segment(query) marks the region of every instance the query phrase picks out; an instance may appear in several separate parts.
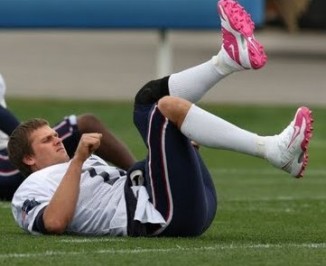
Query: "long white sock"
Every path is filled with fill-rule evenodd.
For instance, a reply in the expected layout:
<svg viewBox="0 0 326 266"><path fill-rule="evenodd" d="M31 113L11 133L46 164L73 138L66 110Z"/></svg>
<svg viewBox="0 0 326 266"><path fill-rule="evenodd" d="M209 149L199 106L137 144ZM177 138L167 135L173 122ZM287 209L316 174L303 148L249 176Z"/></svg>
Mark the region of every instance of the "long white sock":
<svg viewBox="0 0 326 266"><path fill-rule="evenodd" d="M229 73L225 74L221 67L218 63L218 56L214 56L211 60L199 65L171 75L169 79L169 91L171 96L175 96L186 99L194 103L201 99L205 93L215 85Z"/></svg>
<svg viewBox="0 0 326 266"><path fill-rule="evenodd" d="M242 129L234 125L223 119L208 112L193 104L188 113L181 127L181 132L190 139L193 140L199 144L209 147L240 152L246 154L265 158L265 149L266 141L268 141L269 137L261 137L254 133Z"/></svg>

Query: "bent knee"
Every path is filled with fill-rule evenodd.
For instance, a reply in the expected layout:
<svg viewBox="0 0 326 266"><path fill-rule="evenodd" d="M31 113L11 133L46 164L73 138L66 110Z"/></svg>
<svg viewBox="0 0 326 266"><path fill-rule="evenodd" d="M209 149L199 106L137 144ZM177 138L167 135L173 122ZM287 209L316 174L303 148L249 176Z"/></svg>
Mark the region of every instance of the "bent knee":
<svg viewBox="0 0 326 266"><path fill-rule="evenodd" d="M161 113L172 122L179 128L180 128L192 104L192 103L184 99L176 97L170 96L165 96L158 101L158 107Z"/></svg>
<svg viewBox="0 0 326 266"><path fill-rule="evenodd" d="M84 113L86 114L79 115L77 118L77 124L78 128L81 133L86 133L92 131L94 127L98 127L97 126L100 122L98 118L93 114L89 113Z"/></svg>
<svg viewBox="0 0 326 266"><path fill-rule="evenodd" d="M135 97L135 104L141 104L143 105L156 103L158 100L166 95L169 95L169 91L168 84L169 76L156 80L153 80L145 84L138 92Z"/></svg>

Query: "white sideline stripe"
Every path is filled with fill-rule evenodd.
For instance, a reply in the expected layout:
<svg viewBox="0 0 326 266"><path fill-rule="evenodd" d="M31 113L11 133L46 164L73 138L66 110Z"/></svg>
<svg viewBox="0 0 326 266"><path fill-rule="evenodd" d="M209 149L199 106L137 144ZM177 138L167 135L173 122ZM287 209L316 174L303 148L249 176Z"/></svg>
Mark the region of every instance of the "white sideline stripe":
<svg viewBox="0 0 326 266"><path fill-rule="evenodd" d="M0 202L0 208L3 209L7 209L11 208L11 204L8 202Z"/></svg>
<svg viewBox="0 0 326 266"><path fill-rule="evenodd" d="M80 252L68 252L48 251L41 253L18 253L0 254L0 259L15 258L43 257L46 256L76 256L88 254L130 254L153 253L167 253L181 251L189 252L204 251L224 250L241 249L269 249L273 248L279 249L286 248L296 248L319 249L326 249L326 243L305 243L303 244L263 244L233 245L235 244L227 245L219 245L203 247L196 247L192 248L186 247L182 247L178 246L174 248L148 249L136 248L138 249L111 249L97 250L90 252L85 252L85 250Z"/></svg>
<svg viewBox="0 0 326 266"><path fill-rule="evenodd" d="M262 201L266 202L271 201L271 202L282 201L286 201L305 200L326 200L326 196L315 196L309 197L311 196L307 196L299 197L301 196L289 197L281 196L279 197L274 197L276 198L270 197L261 197L246 199L248 198L234 198L230 199L226 198L221 199L221 201L228 202L245 202L243 203L250 202L262 202Z"/></svg>
<svg viewBox="0 0 326 266"><path fill-rule="evenodd" d="M234 168L210 168L211 173L224 174L228 174L247 175L249 174L254 175L269 175L279 173L283 173L283 171L280 172L280 170L275 168L269 169L271 170L265 169L259 169L261 168L254 169ZM326 168L321 168L323 169L308 169L306 172L307 175L315 176L316 175L325 175L326 173Z"/></svg>
<svg viewBox="0 0 326 266"><path fill-rule="evenodd" d="M322 140L313 140L310 144L311 146L309 147L316 147L320 149L321 148L325 148L326 146L326 142Z"/></svg>
<svg viewBox="0 0 326 266"><path fill-rule="evenodd" d="M227 202L255 202L259 202L263 201L265 202L270 201L274 202L279 201L283 201L304 200L326 200L326 196L306 196L307 195L300 197L301 196L289 197L285 196L273 197L264 197L244 198L234 198L230 199L226 198L220 199L220 201ZM93 241L91 239L77 240L72 240L66 239L68 240L60 240L63 242L70 242L68 241L77 242L89 242ZM0 202L0 209L10 209L12 205L5 203L1 204ZM116 241L122 241L120 240L114 240ZM107 240L101 240L104 241L109 241ZM113 240L109 240L112 241L114 241ZM95 240L98 241L100 240Z"/></svg>
<svg viewBox="0 0 326 266"><path fill-rule="evenodd" d="M126 240L127 239L119 238L85 238L83 239L65 239L59 240L59 242L68 243L87 243L104 242L125 242Z"/></svg>
<svg viewBox="0 0 326 266"><path fill-rule="evenodd" d="M306 196L298 196L292 197L288 196L270 197L264 197L244 198L235 198L229 199L224 197L223 199L219 199L225 202L236 202L240 201L244 202L269 201L284 201L303 200L326 200L326 196L308 196L304 195ZM81 240L70 240L66 239L68 240L60 240L63 242L75 241L76 242L87 242L91 241L89 239ZM0 202L0 209L11 209L11 208L10 204L1 204ZM109 241L107 240L102 240L105 241ZM100 240L95 240L98 241Z"/></svg>

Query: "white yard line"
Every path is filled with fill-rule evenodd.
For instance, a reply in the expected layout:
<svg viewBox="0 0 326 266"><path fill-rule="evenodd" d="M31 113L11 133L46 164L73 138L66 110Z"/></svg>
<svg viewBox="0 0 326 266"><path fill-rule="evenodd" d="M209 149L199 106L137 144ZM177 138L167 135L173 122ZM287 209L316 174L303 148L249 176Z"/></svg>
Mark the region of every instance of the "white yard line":
<svg viewBox="0 0 326 266"><path fill-rule="evenodd" d="M259 168L255 169L235 168L211 168L209 169L211 173L222 174L229 174L246 175L250 174L251 175L261 175L259 176L266 175L271 175L280 172L280 170L271 167L271 169L263 169ZM326 168L321 168L323 169L308 169L306 173L307 175L312 176L321 175L325 175L326 173Z"/></svg>
<svg viewBox="0 0 326 266"><path fill-rule="evenodd" d="M81 243L104 242L124 242L127 240L124 238L119 237L115 238L111 238L107 237L109 238L93 238L71 239L63 239L59 240L59 242L68 243Z"/></svg>
<svg viewBox="0 0 326 266"><path fill-rule="evenodd" d="M11 204L8 202L0 202L0 208L3 209L10 209L11 208Z"/></svg>
<svg viewBox="0 0 326 266"><path fill-rule="evenodd" d="M132 249L103 249L91 251L85 251L85 250L78 252L74 251L70 252L58 251L49 251L37 253L14 253L0 254L0 259L17 258L29 258L33 257L56 256L78 256L88 254L131 254L154 253L169 253L182 251L187 252L193 252L210 251L221 250L244 249L257 249L255 250L264 249L280 249L287 248L322 249L326 249L326 243L305 243L299 244L291 243L289 244L242 244L236 245L232 244L228 245L218 245L203 247L180 247L152 249L145 248L145 249L140 248Z"/></svg>
<svg viewBox="0 0 326 266"><path fill-rule="evenodd" d="M313 195L309 196L306 195L302 196L297 196L293 197L287 196L265 197L244 198L235 198L229 199L225 197L221 198L220 196L220 201L227 202L269 202L269 201L273 202L277 202L277 201L281 202L299 200L326 200L326 195L324 196L315 196ZM1 203L0 201L0 209L10 209L11 205L8 203ZM83 239L85 240L63 240L63 242L76 241L82 242L86 242L90 240ZM105 241L109 241L107 240L102 240ZM109 240L112 241L114 240Z"/></svg>

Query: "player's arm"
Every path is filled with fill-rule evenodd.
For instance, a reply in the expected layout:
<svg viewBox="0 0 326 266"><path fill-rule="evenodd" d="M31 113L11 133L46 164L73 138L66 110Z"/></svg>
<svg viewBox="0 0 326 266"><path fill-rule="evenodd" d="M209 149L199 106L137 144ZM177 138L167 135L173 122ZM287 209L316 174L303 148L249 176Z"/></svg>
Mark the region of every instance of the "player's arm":
<svg viewBox="0 0 326 266"><path fill-rule="evenodd" d="M102 134L101 144L95 153L100 157L106 161L111 163L122 169L127 170L133 165L135 164L136 160L134 156L123 141L122 141L108 128L98 118L92 114L82 114L77 117L77 124L79 132L82 133L97 132Z"/></svg>
<svg viewBox="0 0 326 266"><path fill-rule="evenodd" d="M47 233L60 234L64 232L67 226L71 221L74 215L80 188L80 181L82 170L82 166L85 160L99 147L101 138L102 135L97 133L89 133L82 136L74 156L62 180L48 205L44 210L43 219L44 228Z"/></svg>

